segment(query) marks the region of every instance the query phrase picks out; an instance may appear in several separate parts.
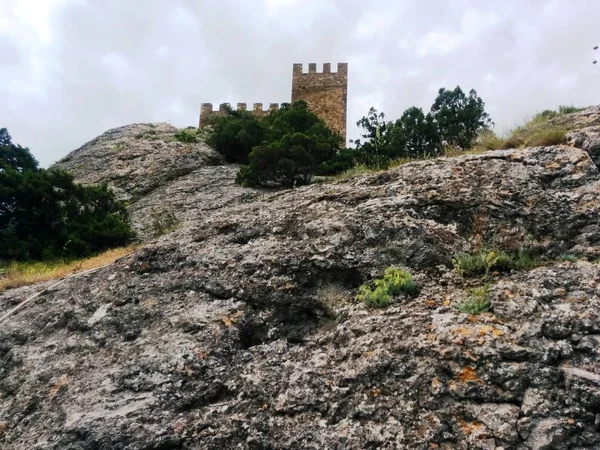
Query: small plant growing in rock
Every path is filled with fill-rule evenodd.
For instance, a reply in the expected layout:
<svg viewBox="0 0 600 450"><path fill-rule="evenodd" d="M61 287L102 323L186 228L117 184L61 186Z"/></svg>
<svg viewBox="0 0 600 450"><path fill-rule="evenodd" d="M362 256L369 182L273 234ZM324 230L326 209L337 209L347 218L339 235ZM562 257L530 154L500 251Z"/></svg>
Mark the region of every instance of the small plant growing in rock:
<svg viewBox="0 0 600 450"><path fill-rule="evenodd" d="M472 289L469 296L463 299L458 303L457 308L460 312L473 315L489 311L491 306L489 289L489 285L485 285L480 287Z"/></svg>
<svg viewBox="0 0 600 450"><path fill-rule="evenodd" d="M517 252L510 253L500 249L494 248L491 249L485 249L475 253L459 253L452 260L455 272L464 277L469 277L482 276L487 278L491 270L505 272L513 270L528 270L537 267L543 262L530 251L524 248L520 248Z"/></svg>
<svg viewBox="0 0 600 450"><path fill-rule="evenodd" d="M491 250L489 251L481 251L475 254L461 253L455 256L452 261L455 271L461 276L466 276L481 275L488 276L491 268L498 262L499 256L497 252Z"/></svg>
<svg viewBox="0 0 600 450"><path fill-rule="evenodd" d="M410 295L414 295L418 293L419 289L412 276L404 270L392 267L385 270L383 278L380 278L373 281L374 289L368 284L361 285L356 299L364 302L368 307L383 308L389 306L393 297L402 293Z"/></svg>
<svg viewBox="0 0 600 450"><path fill-rule="evenodd" d="M152 236L155 237L159 237L169 233L173 231L177 226L179 222L176 216L173 211L169 210L163 210L159 211L154 208L152 208L150 213L151 219L150 227Z"/></svg>
<svg viewBox="0 0 600 450"><path fill-rule="evenodd" d="M570 254L565 254L560 257L561 260L564 261L572 263L576 263L578 260L577 256Z"/></svg>
<svg viewBox="0 0 600 450"><path fill-rule="evenodd" d="M175 139L181 142L186 143L194 143L198 142L198 138L197 133L194 129L182 129L177 131L174 135Z"/></svg>

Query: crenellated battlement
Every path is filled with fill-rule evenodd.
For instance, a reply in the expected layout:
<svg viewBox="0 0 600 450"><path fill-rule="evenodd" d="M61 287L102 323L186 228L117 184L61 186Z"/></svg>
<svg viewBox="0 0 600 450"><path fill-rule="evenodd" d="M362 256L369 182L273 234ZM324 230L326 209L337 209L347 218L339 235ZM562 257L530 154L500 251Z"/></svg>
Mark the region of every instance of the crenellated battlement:
<svg viewBox="0 0 600 450"><path fill-rule="evenodd" d="M337 63L337 72L331 72L331 63L324 63L319 73L316 62L308 64L307 72L303 71L305 66L301 63L293 64L291 101L304 100L312 111L324 120L329 127L346 139L346 131L347 91L348 75L348 63ZM200 117L199 128L209 124L211 117L225 116L231 107L229 103L221 103L218 110L213 110L213 103L202 103ZM268 108L263 109L263 103L254 103L251 112L258 117L263 117L271 111L280 109L279 103L270 103ZM237 111L247 111L249 106L245 103L237 103Z"/></svg>
<svg viewBox="0 0 600 450"><path fill-rule="evenodd" d="M221 103L216 111L212 103L202 103L201 106L199 128L209 124L212 117L218 117L225 116L229 110L233 109L230 103ZM265 109L263 109L263 103L253 103L251 112L258 117L262 117L268 114L269 112L280 109L280 103L269 103L269 106ZM237 103L236 111L248 111L248 103ZM287 103L282 103L281 106L282 106Z"/></svg>
<svg viewBox="0 0 600 450"><path fill-rule="evenodd" d="M301 63L294 63L293 66L293 75L294 77L302 75L319 74L331 74L348 75L348 63L337 63L337 72L331 72L331 63L324 63L321 73L317 71L317 63L308 63L308 71L304 73L303 64Z"/></svg>

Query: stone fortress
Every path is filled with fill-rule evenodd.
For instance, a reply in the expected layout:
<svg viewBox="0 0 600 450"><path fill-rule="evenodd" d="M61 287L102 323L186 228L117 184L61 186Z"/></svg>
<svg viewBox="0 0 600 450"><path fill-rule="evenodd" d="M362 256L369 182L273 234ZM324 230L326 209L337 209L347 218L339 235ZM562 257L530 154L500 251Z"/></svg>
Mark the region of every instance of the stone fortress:
<svg viewBox="0 0 600 450"><path fill-rule="evenodd" d="M331 63L324 63L322 72L317 72L317 63L310 63L308 67L308 73L303 73L303 64L293 64L291 101L304 100L312 111L324 120L327 125L346 140L348 63L338 63L336 72L331 72ZM211 117L225 115L231 104L227 103L220 104L219 110L213 110L212 103L202 103L201 107L199 127L209 124ZM263 117L271 111L279 108L279 103L270 103L268 110L263 110L263 103L254 103L252 113L259 117ZM237 110L247 110L247 103L237 103Z"/></svg>

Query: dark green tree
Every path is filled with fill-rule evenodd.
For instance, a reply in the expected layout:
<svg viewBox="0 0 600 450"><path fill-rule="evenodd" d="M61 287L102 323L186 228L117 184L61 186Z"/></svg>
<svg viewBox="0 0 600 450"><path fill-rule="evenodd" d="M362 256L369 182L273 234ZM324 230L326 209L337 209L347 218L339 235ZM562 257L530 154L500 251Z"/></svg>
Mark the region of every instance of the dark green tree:
<svg viewBox="0 0 600 450"><path fill-rule="evenodd" d="M34 171L38 171L38 163L27 148L23 148L19 145L13 145L11 136L6 128L0 128L0 170L5 169L11 169L20 172L28 170Z"/></svg>
<svg viewBox="0 0 600 450"><path fill-rule="evenodd" d="M361 129L361 137L353 142L360 155L361 163L378 167L384 167L388 164L390 157L389 136L390 128L392 124L385 121L385 113L380 113L372 106L367 114L357 122L357 126Z"/></svg>
<svg viewBox="0 0 600 450"><path fill-rule="evenodd" d="M237 178L238 183L250 186L291 186L307 184L321 165L335 156L339 152L341 138L330 130L318 116L310 111L305 101L299 101L292 104L284 104L279 110L273 111L261 121L265 131L265 138L262 144L255 146L249 156L249 162L247 166L241 168Z"/></svg>
<svg viewBox="0 0 600 450"><path fill-rule="evenodd" d="M4 128L0 133L0 214L0 259L15 259L20 260L82 257L129 242L133 236L124 203L118 202L106 186L84 186L74 183L72 176L64 171L40 169L28 149L13 144Z"/></svg>
<svg viewBox="0 0 600 450"><path fill-rule="evenodd" d="M431 108L431 113L438 125L442 141L446 144L459 147L463 149L471 148L478 134L482 131L494 125L489 116L485 111L485 105L483 101L477 94L475 90L470 90L467 96L458 85L454 90L447 90L442 88L438 91L438 95Z"/></svg>
<svg viewBox="0 0 600 450"><path fill-rule="evenodd" d="M210 122L210 127L206 141L209 145L224 156L226 161L230 163L234 163L247 164L249 155L253 148L262 143L265 138L265 127L258 118L248 111L236 111L229 109L227 115L219 117L212 118Z"/></svg>
<svg viewBox="0 0 600 450"><path fill-rule="evenodd" d="M410 157L408 158L431 157L439 155L443 152L441 140L437 125L432 115L429 112L426 116L420 107L411 107L402 114L401 118L396 121L393 126L389 127L389 135L387 139L390 148L387 152L390 158Z"/></svg>

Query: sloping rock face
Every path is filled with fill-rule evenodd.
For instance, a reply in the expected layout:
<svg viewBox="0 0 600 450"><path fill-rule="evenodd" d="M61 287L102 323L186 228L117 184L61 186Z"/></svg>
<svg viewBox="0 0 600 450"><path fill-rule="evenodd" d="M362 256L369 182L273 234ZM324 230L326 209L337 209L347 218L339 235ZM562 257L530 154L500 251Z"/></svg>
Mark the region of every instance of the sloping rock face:
<svg viewBox="0 0 600 450"><path fill-rule="evenodd" d="M120 198L134 201L169 181L189 173L202 166L222 163L222 157L204 143L188 143L178 142L174 136L177 128L165 123L154 124L134 124L109 130L71 153L53 166L68 171L75 176L76 181L90 184L104 182L115 188Z"/></svg>
<svg viewBox="0 0 600 450"><path fill-rule="evenodd" d="M596 166L600 169L600 126L590 126L568 133L567 138L569 143L588 152L589 155L592 159Z"/></svg>
<svg viewBox="0 0 600 450"><path fill-rule="evenodd" d="M600 172L586 151L562 145L411 163L389 171L341 182L278 192L246 190L234 186L235 168L205 167L154 190L132 212L142 218L150 208L171 204L182 218L179 228L103 270L67 279L0 325L0 447L10 449L419 449L600 449ZM541 268L494 277L490 282L491 312L471 317L454 308L475 282L463 279L450 270L454 254L479 247L484 241L510 249L526 244L539 250L548 262ZM374 311L355 301L356 287L392 265L403 266L413 274L422 291L414 298L398 296L392 307ZM0 315L36 290L31 287L0 293ZM557 257L567 253L579 255L578 263L559 262Z"/></svg>
<svg viewBox="0 0 600 450"><path fill-rule="evenodd" d="M600 105L594 105L577 112L556 117L550 120L551 122L557 125L562 126L569 130L576 130L592 126L600 126Z"/></svg>

